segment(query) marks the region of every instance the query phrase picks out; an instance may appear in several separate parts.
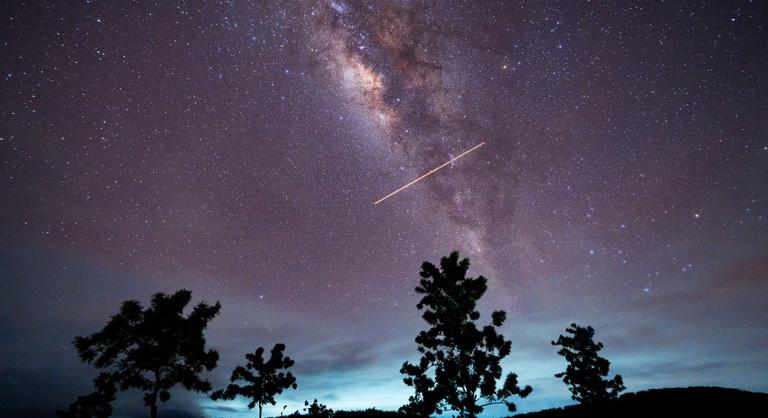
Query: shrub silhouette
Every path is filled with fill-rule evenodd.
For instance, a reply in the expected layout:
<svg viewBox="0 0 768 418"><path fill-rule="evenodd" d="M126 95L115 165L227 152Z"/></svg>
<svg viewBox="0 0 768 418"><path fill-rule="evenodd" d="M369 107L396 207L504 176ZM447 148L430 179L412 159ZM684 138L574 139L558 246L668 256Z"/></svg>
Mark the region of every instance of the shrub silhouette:
<svg viewBox="0 0 768 418"><path fill-rule="evenodd" d="M513 372L507 375L501 388L497 388L497 382L502 376L500 361L510 353L512 344L496 331L506 319L506 313L502 311L493 311L491 324L478 329L475 322L480 318L480 313L475 310L476 304L488 288L484 276L473 278L466 275L470 264L468 259L459 260L459 252L454 252L440 260L440 269L428 262L423 263L420 284L416 289L417 293L424 295L416 307L424 312L422 316L431 328L420 332L415 341L422 356L418 364L404 363L400 372L406 375L404 382L415 389L415 394L409 398L409 404L401 408L401 412L425 416L449 410L459 411L459 417L473 418L488 405L505 404L510 412L516 410L515 404L507 399L513 395L526 396L532 391L530 386L521 389L518 385L517 377Z"/></svg>
<svg viewBox="0 0 768 418"><path fill-rule="evenodd" d="M621 375L617 375L612 379L603 379L608 375L610 362L599 355L599 351L603 348L603 344L599 342L595 343L593 339L595 332L591 326L583 327L573 323L566 330L567 336L560 335L557 341L552 341L552 345L562 347L558 352L569 363L565 371L554 375L562 379L572 393L572 399L584 404L593 404L616 399L619 393L625 389Z"/></svg>
<svg viewBox="0 0 768 418"><path fill-rule="evenodd" d="M342 410L332 411L332 417L335 418L419 418L418 416L405 414L397 411L379 410L375 408L368 408L364 410ZM287 416L290 417L311 418L313 415L306 413L308 409L304 408L302 413L298 410Z"/></svg>
<svg viewBox="0 0 768 418"><path fill-rule="evenodd" d="M305 408L303 408L307 415L311 417L318 417L327 418L333 415L333 410L326 407L327 406L318 402L316 398L311 404L305 400Z"/></svg>
<svg viewBox="0 0 768 418"><path fill-rule="evenodd" d="M404 414L396 411L384 411L373 408L369 408L364 410L340 411L335 411L333 415L334 418L417 418L417 416Z"/></svg>
<svg viewBox="0 0 768 418"><path fill-rule="evenodd" d="M247 397L251 400L248 405L248 409L253 409L257 404L259 409L259 418L261 418L263 405L267 404L276 405L275 395L281 394L284 389L297 388L296 380L292 373L284 371L293 366L295 362L290 358L282 355L285 348L285 344L277 343L272 350L269 360L265 362L263 356L265 348L259 347L253 353L249 353L244 356L248 361L245 367L237 366L232 373L229 384L226 389L215 391L211 397L215 400L222 399L231 400L239 396ZM241 380L248 384L241 386L235 383Z"/></svg>
<svg viewBox="0 0 768 418"><path fill-rule="evenodd" d="M72 413L81 416L109 416L116 391L137 388L144 391L144 402L150 409L150 417L157 417L158 401L164 402L170 399L170 389L179 384L190 390L207 393L211 388L210 383L197 376L204 370L215 369L219 354L214 350L206 350L203 332L211 320L219 313L220 306L219 302L212 306L201 301L186 318L182 313L191 299L191 291L182 289L171 295L160 293L153 295L150 307L145 310L137 300L124 301L119 312L113 316L102 330L87 337L76 337L74 344L82 361L104 370L95 380L96 392L78 399L65 414Z"/></svg>

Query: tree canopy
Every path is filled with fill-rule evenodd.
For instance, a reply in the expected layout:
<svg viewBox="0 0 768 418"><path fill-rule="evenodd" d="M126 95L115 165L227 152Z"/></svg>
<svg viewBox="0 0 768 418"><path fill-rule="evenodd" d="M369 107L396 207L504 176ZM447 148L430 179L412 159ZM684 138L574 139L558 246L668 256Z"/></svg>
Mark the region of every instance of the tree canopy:
<svg viewBox="0 0 768 418"><path fill-rule="evenodd" d="M505 404L510 412L516 409L515 404L507 399L514 395L527 396L532 390L530 386L519 388L516 374L508 373L499 388L496 382L502 378L501 360L510 354L512 343L496 330L503 325L507 314L500 310L492 313L490 324L479 329L477 323L481 315L476 309L477 301L483 296L487 288L487 281L482 275L475 278L466 276L470 264L467 258L459 261L459 252L454 252L441 259L439 268L428 262L423 263L420 274L422 278L416 292L423 295L417 307L430 328L419 333L415 340L422 356L418 364L404 363L401 369L406 384L413 387L416 392L401 411L424 416L449 410L458 411L460 417L474 417L487 406L495 404Z"/></svg>
<svg viewBox="0 0 768 418"><path fill-rule="evenodd" d="M560 335L557 341L552 341L552 345L561 347L558 354L564 357L568 364L565 371L554 375L558 378L562 378L563 382L568 386L572 395L572 399L584 404L593 404L616 399L619 393L625 389L622 377L617 374L613 379L605 379L609 372L610 362L598 354L603 348L603 344L599 342L595 343L593 339L595 331L591 326L583 327L573 323L566 330L566 335Z"/></svg>
<svg viewBox="0 0 768 418"><path fill-rule="evenodd" d="M212 395L213 400L224 399L230 400L241 396L251 399L247 407L252 410L257 404L259 409L259 418L261 418L263 405L267 404L276 405L275 396L282 393L284 389L297 388L296 380L293 373L285 371L294 365L294 361L289 357L283 355L285 344L277 343L271 351L270 357L266 362L263 356L265 348L259 347L253 353L249 353L244 356L248 361L245 367L237 366L231 374L231 383L224 389L215 391ZM244 381L243 385L238 384L239 381Z"/></svg>
<svg viewBox="0 0 768 418"><path fill-rule="evenodd" d="M82 361L92 364L97 368L104 370L95 380L96 391L92 394L81 398L70 407L70 411L90 408L95 411L92 416L108 416L111 412L111 403L117 390L139 389L144 391L144 402L150 409L150 417L157 417L158 402L169 401L171 388L179 384L188 390L207 393L211 388L210 383L199 376L202 371L215 369L219 357L217 351L205 348L206 342L203 334L209 322L219 313L220 304L208 305L204 301L195 306L188 316L184 316L184 310L191 300L191 292L183 289L171 295L157 293L152 297L150 307L144 309L138 301L130 300L123 303L118 313L111 318L102 330L89 336L76 337L74 344Z"/></svg>

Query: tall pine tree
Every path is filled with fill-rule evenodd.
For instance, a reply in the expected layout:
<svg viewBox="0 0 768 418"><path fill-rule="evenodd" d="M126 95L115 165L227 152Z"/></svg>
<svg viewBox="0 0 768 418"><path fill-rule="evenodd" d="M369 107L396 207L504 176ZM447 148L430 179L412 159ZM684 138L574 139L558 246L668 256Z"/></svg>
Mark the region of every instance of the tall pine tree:
<svg viewBox="0 0 768 418"><path fill-rule="evenodd" d="M415 291L423 296L417 307L430 328L420 332L415 341L422 356L418 364L404 363L400 371L405 375L404 382L416 391L402 411L425 416L449 410L457 411L460 417L473 418L487 406L497 404L505 404L510 412L517 408L508 398L517 395L525 398L531 391L530 385L520 389L515 373L508 373L499 388L496 382L503 377L500 361L509 355L512 343L496 330L506 321L505 311L493 311L490 324L478 329L480 315L475 306L487 289L487 280L482 276L475 278L466 276L470 264L468 259L459 260L459 252L453 252L447 257L442 257L439 269L428 261L422 264L421 281Z"/></svg>

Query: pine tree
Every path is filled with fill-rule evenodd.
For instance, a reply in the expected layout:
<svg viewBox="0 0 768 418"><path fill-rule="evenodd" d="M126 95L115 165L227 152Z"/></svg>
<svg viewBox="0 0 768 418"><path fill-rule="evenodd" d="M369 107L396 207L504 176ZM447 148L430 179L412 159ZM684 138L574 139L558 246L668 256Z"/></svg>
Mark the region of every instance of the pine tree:
<svg viewBox="0 0 768 418"><path fill-rule="evenodd" d="M515 373L508 373L501 387L497 389L497 381L502 378L501 360L508 356L511 350L511 342L497 331L507 318L504 311L493 311L490 324L478 329L476 322L481 317L475 306L487 289L486 279L482 276L475 278L466 276L469 266L469 259L459 260L459 252L454 252L440 260L440 269L426 261L422 266L420 285L416 289L417 293L424 295L417 306L430 328L420 332L415 341L422 356L418 364L404 363L400 372L406 375L404 382L416 390L408 405L400 409L404 412L426 416L446 410L458 411L460 417L473 418L487 406L497 404L505 404L510 412L517 408L508 398L515 395L525 398L531 391L530 385L520 389Z"/></svg>
<svg viewBox="0 0 768 418"><path fill-rule="evenodd" d="M595 331L591 326L583 327L573 323L566 330L567 336L560 335L557 341L552 341L553 345L562 347L558 352L569 363L565 371L554 375L562 379L572 393L572 399L584 404L593 404L616 399L619 393L625 389L622 377L618 374L612 379L605 379L609 372L610 362L598 354L603 348L603 344L599 342L595 343L593 339Z"/></svg>
<svg viewBox="0 0 768 418"><path fill-rule="evenodd" d="M251 399L247 408L252 409L258 405L259 413L259 418L261 418L263 406L267 404L276 405L275 395L281 394L285 388L297 389L296 380L292 373L284 371L296 363L289 357L283 355L286 345L278 343L273 348L269 359L265 362L263 356L265 348L259 347L252 353L246 354L245 357L248 361L245 367L240 366L236 367L231 376L231 382L226 389L214 391L211 398L215 400L222 399L230 400L242 396ZM237 381L244 381L245 385L238 385Z"/></svg>
<svg viewBox="0 0 768 418"><path fill-rule="evenodd" d="M115 391L136 388L144 391L144 402L150 409L150 417L157 418L158 403L170 400L170 389L179 384L188 390L207 393L211 388L210 383L198 376L202 371L215 369L219 354L214 350L206 350L203 333L209 322L219 313L220 306L219 302L212 306L202 302L195 306L187 317L182 313L191 300L191 292L182 289L171 295L157 293L152 298L150 308L144 309L138 301L130 300L123 303L119 312L113 316L102 330L89 336L76 338L74 344L82 360L104 370L95 381L97 391L76 401L70 409L96 408L93 417L105 412L109 416Z"/></svg>

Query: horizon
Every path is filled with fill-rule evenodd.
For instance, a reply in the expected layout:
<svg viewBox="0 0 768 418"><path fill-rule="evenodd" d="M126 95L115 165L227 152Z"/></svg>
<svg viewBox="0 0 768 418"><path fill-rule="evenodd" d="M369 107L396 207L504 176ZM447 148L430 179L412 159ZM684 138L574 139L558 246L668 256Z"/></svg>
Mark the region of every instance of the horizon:
<svg viewBox="0 0 768 418"><path fill-rule="evenodd" d="M91 390L97 368L80 362L72 340L98 331L127 299L146 305L154 293L191 289L192 303L222 301L222 310L205 331L206 343L221 354L217 368L205 374L217 390L248 351L282 342L293 360L298 389L284 392L264 415L289 414L315 399L333 409L398 409L413 392L398 372L403 362L418 359L414 337L427 326L416 308L420 266L457 250L472 262L468 275L488 278L488 291L478 303L483 326L495 309L508 312L500 333L512 341L512 352L501 364L534 390L527 398L512 397L520 413L574 404L564 383L553 376L567 365L550 343L572 323L594 326L612 374L622 374L628 392L667 387L717 386L768 393L768 154L768 2L691 2L631 4L310 0L212 3L11 2L0 8L0 192L0 380L5 386L0 403L13 416L51 416ZM160 408L160 417L254 416L243 399L216 402L178 387ZM118 393L114 416L147 415L138 390ZM487 408L482 417L499 416L504 408Z"/></svg>

